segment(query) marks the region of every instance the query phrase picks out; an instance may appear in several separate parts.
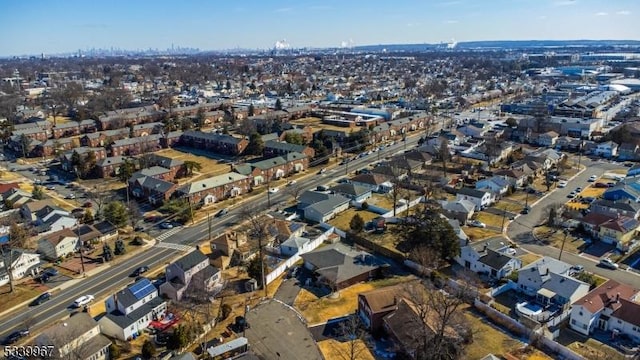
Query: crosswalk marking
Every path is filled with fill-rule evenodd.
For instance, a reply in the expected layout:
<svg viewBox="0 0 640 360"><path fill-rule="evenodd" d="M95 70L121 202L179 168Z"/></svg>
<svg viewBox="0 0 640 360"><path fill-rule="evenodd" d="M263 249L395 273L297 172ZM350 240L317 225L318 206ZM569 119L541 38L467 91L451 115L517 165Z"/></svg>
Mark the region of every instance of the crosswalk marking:
<svg viewBox="0 0 640 360"><path fill-rule="evenodd" d="M168 238L177 233L182 229L179 228L174 228L156 237L157 242L158 241L162 241Z"/></svg>
<svg viewBox="0 0 640 360"><path fill-rule="evenodd" d="M159 242L155 245L158 247L170 249L173 249L186 252L195 249L193 246L186 245L173 243L163 242Z"/></svg>

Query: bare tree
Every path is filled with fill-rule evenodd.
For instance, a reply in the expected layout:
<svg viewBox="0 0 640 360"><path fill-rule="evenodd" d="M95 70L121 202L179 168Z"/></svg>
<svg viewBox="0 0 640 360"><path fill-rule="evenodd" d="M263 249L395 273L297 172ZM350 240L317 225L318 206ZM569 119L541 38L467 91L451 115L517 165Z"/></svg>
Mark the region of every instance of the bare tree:
<svg viewBox="0 0 640 360"><path fill-rule="evenodd" d="M268 237L268 223L263 220L263 209L259 208L251 208L248 206L244 206L240 211L241 218L245 220L250 230L250 236L256 238L258 241L259 258L261 270L261 283L265 292L265 298L267 295L267 288L265 271L264 256L263 251L264 243Z"/></svg>
<svg viewBox="0 0 640 360"><path fill-rule="evenodd" d="M304 190L304 187L300 184L296 182L289 185L286 189L286 193L292 197L295 203L298 199L300 195Z"/></svg>
<svg viewBox="0 0 640 360"><path fill-rule="evenodd" d="M341 322L335 334L339 339L338 341L345 343L346 341L346 346L336 346L336 351L334 353L339 354L340 358L346 360L356 360L361 358L361 355L367 348L364 342L365 335L366 333L361 320L357 314L352 314L345 320Z"/></svg>

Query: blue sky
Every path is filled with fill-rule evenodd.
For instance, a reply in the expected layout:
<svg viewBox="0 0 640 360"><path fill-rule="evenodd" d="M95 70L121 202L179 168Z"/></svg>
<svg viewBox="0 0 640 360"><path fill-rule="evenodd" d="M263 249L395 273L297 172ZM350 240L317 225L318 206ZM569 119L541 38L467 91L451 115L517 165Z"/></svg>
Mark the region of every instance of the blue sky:
<svg viewBox="0 0 640 360"><path fill-rule="evenodd" d="M640 1L636 0L347 0L338 1L290 0L113 0L2 0L0 10L0 55L13 55L68 52L79 49L116 47L125 49L170 48L172 44L206 50L237 48L272 48L276 41L285 39L292 47L332 47L351 42L355 45L399 43L434 43L451 41L550 39L640 39L640 26L637 22L640 11Z"/></svg>

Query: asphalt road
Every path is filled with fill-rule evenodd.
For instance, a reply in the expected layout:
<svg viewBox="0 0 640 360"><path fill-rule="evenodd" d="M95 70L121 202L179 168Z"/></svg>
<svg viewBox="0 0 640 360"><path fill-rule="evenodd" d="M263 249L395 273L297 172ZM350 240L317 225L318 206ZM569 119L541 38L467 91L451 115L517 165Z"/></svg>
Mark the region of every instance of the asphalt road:
<svg viewBox="0 0 640 360"><path fill-rule="evenodd" d="M119 263L113 263L103 271L53 294L52 300L37 307L31 308L25 307L0 317L0 339L4 338L13 331L24 328L27 322L31 323L30 329L38 329L66 316L70 313L68 307L77 297L88 294L94 295L98 299L132 282L132 278L127 277L139 266L147 265L151 267L163 266L174 257L181 254L178 250L154 247ZM212 219L212 234L220 233L241 220L243 207L257 210L265 208L268 202L266 193L231 209L224 217ZM188 245L195 245L208 236L208 226L206 221L184 228L166 239L162 242ZM321 175L309 177L298 182L306 189L312 189L319 185L326 184L345 174L347 167L343 165L332 169ZM406 143L401 141L380 151L380 157L385 157L412 148L418 141L420 136L408 137ZM348 172L366 167L379 156L375 153L355 160L348 163ZM283 191L270 195L271 206L275 207L278 203L290 200L290 195Z"/></svg>
<svg viewBox="0 0 640 360"><path fill-rule="evenodd" d="M600 176L613 169L620 169L622 165L601 161L592 161L582 156L582 162L587 169L571 180L565 188L557 188L533 206L529 214L516 216L518 217L508 225L507 232L508 237L525 249L536 254L558 258L561 250L551 246L547 246L537 243L533 237L532 230L542 222L547 207L552 204L561 204L569 200L566 196L577 187L585 188L589 183L588 178L593 175ZM561 260L574 265L580 264L584 266L585 270L607 278L631 285L635 288L640 288L640 276L632 272L621 270L612 270L597 266L597 261L588 257L579 255L564 251Z"/></svg>

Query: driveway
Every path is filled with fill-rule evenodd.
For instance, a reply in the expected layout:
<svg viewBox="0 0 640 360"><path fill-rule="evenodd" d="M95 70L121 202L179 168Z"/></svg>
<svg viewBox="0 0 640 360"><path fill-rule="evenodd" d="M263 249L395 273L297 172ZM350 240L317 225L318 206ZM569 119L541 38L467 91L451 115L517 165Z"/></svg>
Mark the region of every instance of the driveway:
<svg viewBox="0 0 640 360"><path fill-rule="evenodd" d="M275 300L269 300L258 305L246 314L246 319L250 327L245 331L245 335L248 339L252 350L261 358L270 360L287 359L297 359L322 360L323 358L311 334L304 323L293 309Z"/></svg>

